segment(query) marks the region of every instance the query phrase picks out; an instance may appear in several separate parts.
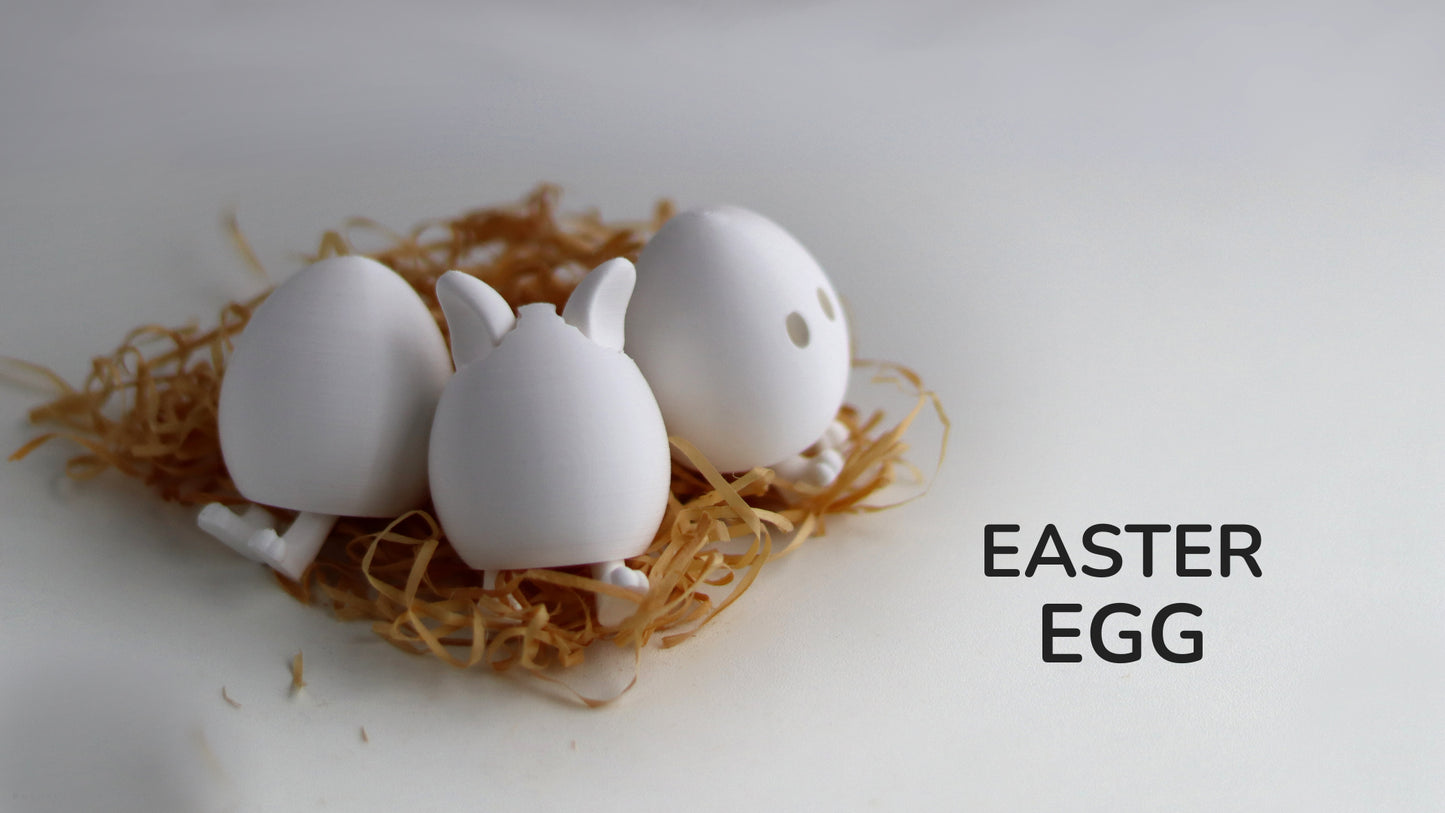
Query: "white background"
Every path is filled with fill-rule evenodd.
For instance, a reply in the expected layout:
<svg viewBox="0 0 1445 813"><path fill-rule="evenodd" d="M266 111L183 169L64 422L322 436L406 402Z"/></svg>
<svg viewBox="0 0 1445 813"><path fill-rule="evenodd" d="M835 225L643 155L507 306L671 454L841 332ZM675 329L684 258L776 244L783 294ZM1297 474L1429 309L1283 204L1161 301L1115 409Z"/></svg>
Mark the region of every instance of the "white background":
<svg viewBox="0 0 1445 813"><path fill-rule="evenodd" d="M202 537L184 512L116 476L77 486L58 476L69 449L55 446L0 471L0 809L346 810L787 808L1042 810L1433 810L1444 804L1441 690L1445 370L1445 13L1431 3L1007 4L634 4L607 10L563 1L489 10L466 3L72 3L9 3L0 45L0 353L50 365L72 380L136 323L211 322L220 303L256 290L216 225L232 206L266 263L288 274L322 230L360 213L398 226L520 196L541 179L565 185L565 205L618 218L646 215L655 198L747 204L784 224L813 250L851 304L859 353L909 363L942 395L957 428L931 495L897 511L831 523L828 536L775 566L719 621L678 649L645 652L638 686L614 705L589 712L530 682L414 659L281 593L264 572ZM1114 579L987 579L982 574L982 526L1018 522L1024 546L1054 522L1072 547L1091 522L1252 523L1263 531L1262 578L1177 579L1165 549L1150 580L1131 566ZM1206 656L1198 662L1043 664L1038 650L1042 603L1200 604ZM35 393L0 387L0 448L20 446ZM308 689L289 695L289 657L305 651Z"/></svg>

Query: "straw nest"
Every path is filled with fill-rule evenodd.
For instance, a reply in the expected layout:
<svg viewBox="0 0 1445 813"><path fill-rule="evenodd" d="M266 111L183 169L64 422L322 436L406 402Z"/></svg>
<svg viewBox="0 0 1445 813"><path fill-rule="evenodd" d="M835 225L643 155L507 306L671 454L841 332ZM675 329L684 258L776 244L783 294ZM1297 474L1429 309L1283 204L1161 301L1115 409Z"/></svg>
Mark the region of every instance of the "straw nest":
<svg viewBox="0 0 1445 813"><path fill-rule="evenodd" d="M648 552L628 562L648 573L651 588L631 617L614 628L598 624L592 593L638 597L588 577L586 567L503 571L492 590L452 550L429 507L386 520L342 518L300 583L276 576L281 587L302 602L326 605L341 619L369 621L377 635L406 652L431 655L457 667L521 668L536 676L581 663L589 646L600 639L639 650L656 636L664 648L684 641L746 591L765 563L823 534L828 516L881 510L868 499L900 477L920 474L904 460L906 430L925 407L933 406L947 435L948 422L937 399L909 369L887 362L854 362L916 397L912 410L896 423L845 405L838 416L849 432L842 473L823 490L782 480L766 467L724 477L680 437L672 443L693 466L674 464L666 516ZM52 439L65 439L81 448L66 464L66 474L81 481L111 470L142 480L164 499L188 505L246 503L227 475L218 440L217 405L228 352L264 295L226 305L212 328L144 326L132 330L114 352L95 358L86 380L76 388L44 368L12 360L11 369L46 379L58 395L29 412L30 422L51 427L11 455L18 460ZM561 306L584 272L613 257L635 258L647 239L674 211L664 200L645 222L606 223L595 213L558 215L558 188L542 185L517 204L478 209L452 219L425 222L401 234L359 217L324 235L312 259L353 252L353 239L363 235L386 245L369 255L394 269L417 290L445 331L435 292L436 278L452 267L476 275L500 292L514 307L536 301ZM231 233L243 257L259 274L266 274L232 220Z"/></svg>

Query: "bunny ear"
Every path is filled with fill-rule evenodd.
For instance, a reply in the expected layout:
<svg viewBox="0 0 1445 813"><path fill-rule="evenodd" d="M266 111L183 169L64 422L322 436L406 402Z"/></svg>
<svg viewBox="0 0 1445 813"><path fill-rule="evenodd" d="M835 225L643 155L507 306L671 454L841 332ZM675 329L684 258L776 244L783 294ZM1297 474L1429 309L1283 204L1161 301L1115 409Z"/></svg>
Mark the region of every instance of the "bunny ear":
<svg viewBox="0 0 1445 813"><path fill-rule="evenodd" d="M456 369L461 370L465 365L482 359L500 342L502 338L515 325L515 317L511 308L498 292L483 281L460 271L450 270L441 276L436 285L436 292L450 332L452 358Z"/></svg>
<svg viewBox="0 0 1445 813"><path fill-rule="evenodd" d="M586 275L569 297L562 314L564 320L576 328L598 345L620 351L624 345L624 326L627 307L634 289L636 274L633 264L625 258L616 258L603 263Z"/></svg>

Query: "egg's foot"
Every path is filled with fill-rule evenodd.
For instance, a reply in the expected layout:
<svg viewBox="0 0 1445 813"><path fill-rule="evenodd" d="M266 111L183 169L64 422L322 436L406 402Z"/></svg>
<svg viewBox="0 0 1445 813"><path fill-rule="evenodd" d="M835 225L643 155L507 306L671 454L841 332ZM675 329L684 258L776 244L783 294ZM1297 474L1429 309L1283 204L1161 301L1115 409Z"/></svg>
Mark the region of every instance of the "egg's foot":
<svg viewBox="0 0 1445 813"><path fill-rule="evenodd" d="M644 597L649 589L649 580L644 572L630 568L622 560L593 564L593 578L603 582L625 588ZM635 612L639 605L624 598L598 593L596 597L598 622L604 626L614 627L619 625Z"/></svg>
<svg viewBox="0 0 1445 813"><path fill-rule="evenodd" d="M803 483L820 488L830 485L841 472L844 460L842 454L835 448L825 448L811 456L797 455L780 462L772 467L777 474L784 479L797 483Z"/></svg>
<svg viewBox="0 0 1445 813"><path fill-rule="evenodd" d="M489 569L482 572L482 585L484 590L489 591L495 591L497 588L497 581L500 571L495 569ZM522 606L515 595L509 592L504 597L507 604L516 610L521 610Z"/></svg>
<svg viewBox="0 0 1445 813"><path fill-rule="evenodd" d="M237 552L256 561L255 556L249 551L249 541L253 535L264 529L270 528L273 520L270 514L259 505L251 504L239 515L221 503L212 503L203 507L197 518L197 524L201 529Z"/></svg>
<svg viewBox="0 0 1445 813"><path fill-rule="evenodd" d="M834 420L825 431L819 442L820 447L826 449L841 449L847 442L849 438L849 432L846 426L839 421Z"/></svg>
<svg viewBox="0 0 1445 813"><path fill-rule="evenodd" d="M833 483L841 472L844 462L842 449L849 439L848 428L836 420L830 424L816 443L803 453L791 457L772 466L777 476L795 483L803 483L819 488L824 488Z"/></svg>
<svg viewBox="0 0 1445 813"><path fill-rule="evenodd" d="M841 472L844 464L844 458L838 450L829 447L820 452L812 458L805 481L822 488L832 484Z"/></svg>
<svg viewBox="0 0 1445 813"><path fill-rule="evenodd" d="M286 550L285 540L272 529L259 529L247 540L247 553L254 560L279 569L279 564L283 561Z"/></svg>
<svg viewBox="0 0 1445 813"><path fill-rule="evenodd" d="M268 565L293 581L300 581L302 576L313 560L337 519L334 515L301 512L283 534L277 534L275 530L268 528L259 529L250 536L246 544L248 555L260 562Z"/></svg>
<svg viewBox="0 0 1445 813"><path fill-rule="evenodd" d="M261 505L254 503L248 503L241 513L241 518L255 528L275 528L275 517Z"/></svg>

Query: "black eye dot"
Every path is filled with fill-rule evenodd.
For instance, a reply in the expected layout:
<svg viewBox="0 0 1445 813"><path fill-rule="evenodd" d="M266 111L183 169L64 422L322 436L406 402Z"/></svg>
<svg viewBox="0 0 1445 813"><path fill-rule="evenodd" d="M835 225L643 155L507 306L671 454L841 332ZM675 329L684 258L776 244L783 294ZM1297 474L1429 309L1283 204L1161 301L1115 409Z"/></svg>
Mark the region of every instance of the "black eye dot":
<svg viewBox="0 0 1445 813"><path fill-rule="evenodd" d="M810 340L810 332L804 317L797 311L793 311L786 317L786 327L788 335L793 344L800 348L805 348Z"/></svg>
<svg viewBox="0 0 1445 813"><path fill-rule="evenodd" d="M834 308L830 298L823 288L819 287L817 290L817 296L821 307L828 320L832 321L836 319Z"/></svg>

